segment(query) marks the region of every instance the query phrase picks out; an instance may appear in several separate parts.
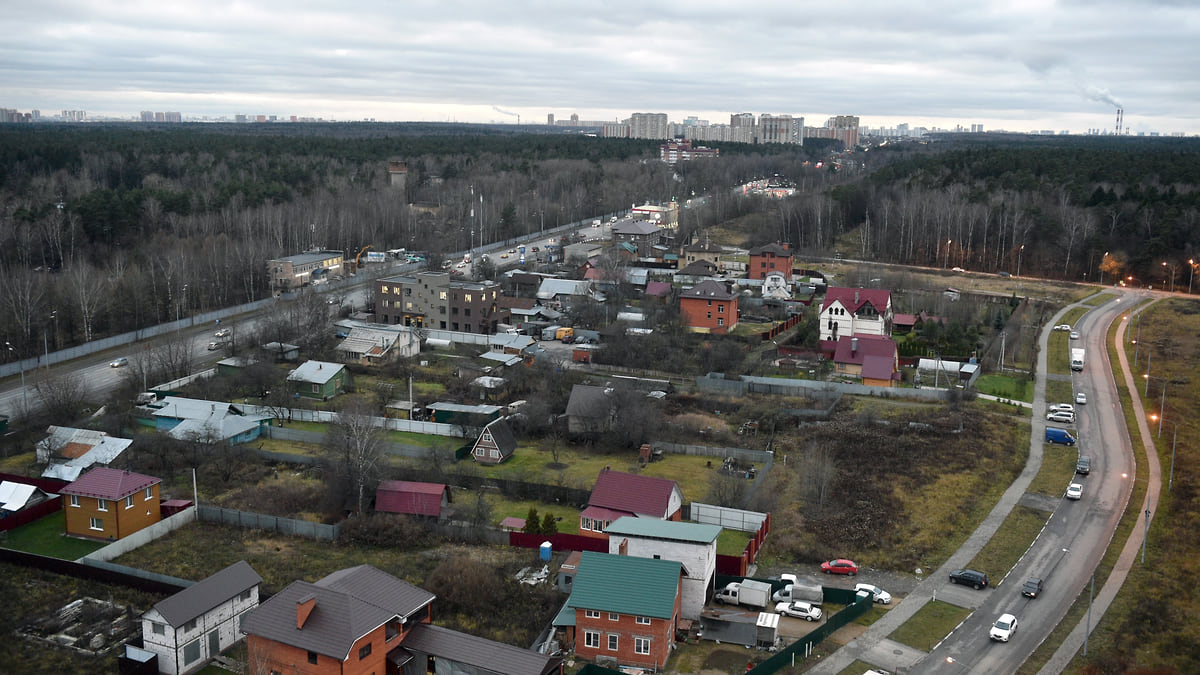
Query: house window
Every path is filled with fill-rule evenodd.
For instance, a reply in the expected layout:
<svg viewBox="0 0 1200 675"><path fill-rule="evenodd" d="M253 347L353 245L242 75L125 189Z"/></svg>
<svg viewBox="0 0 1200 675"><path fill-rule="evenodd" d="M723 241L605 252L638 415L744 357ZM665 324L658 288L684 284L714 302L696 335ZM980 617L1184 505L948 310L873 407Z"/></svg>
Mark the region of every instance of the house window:
<svg viewBox="0 0 1200 675"><path fill-rule="evenodd" d="M596 619L600 618L600 612L596 610L585 610L585 614L586 618L591 618Z"/></svg>
<svg viewBox="0 0 1200 675"><path fill-rule="evenodd" d="M360 648L358 654L360 660L364 659L370 655L372 651L372 643L368 643Z"/></svg>
<svg viewBox="0 0 1200 675"><path fill-rule="evenodd" d="M307 660L309 664L318 664L319 656L317 652L311 651L307 651Z"/></svg>
<svg viewBox="0 0 1200 675"><path fill-rule="evenodd" d="M69 505L76 508L80 507L80 501L78 495L69 495Z"/></svg>
<svg viewBox="0 0 1200 675"><path fill-rule="evenodd" d="M314 393L320 393L319 385L317 384L312 384L311 387L311 392Z"/></svg>
<svg viewBox="0 0 1200 675"><path fill-rule="evenodd" d="M642 625L650 625L651 621L650 617L640 616L636 616L636 623Z"/></svg>
<svg viewBox="0 0 1200 675"><path fill-rule="evenodd" d="M381 288L381 293L384 294L388 294L389 292L389 287L386 285L382 285Z"/></svg>
<svg viewBox="0 0 1200 675"><path fill-rule="evenodd" d="M251 590L248 589L239 594L238 600L243 602L250 600L252 594Z"/></svg>
<svg viewBox="0 0 1200 675"><path fill-rule="evenodd" d="M718 313L724 313L725 305L721 304L722 305L718 305Z"/></svg>
<svg viewBox="0 0 1200 675"><path fill-rule="evenodd" d="M182 630L185 633L189 632L193 630L197 627L197 622L194 618L193 620L189 621L183 625Z"/></svg>
<svg viewBox="0 0 1200 675"><path fill-rule="evenodd" d="M144 489L144 500L149 500L153 498L153 487L149 487Z"/></svg>
<svg viewBox="0 0 1200 675"><path fill-rule="evenodd" d="M619 613L612 612L608 612L608 619L611 621L618 621L620 617Z"/></svg>
<svg viewBox="0 0 1200 675"><path fill-rule="evenodd" d="M471 303L472 301L472 295L470 294L464 294L464 299L466 303Z"/></svg>
<svg viewBox="0 0 1200 675"><path fill-rule="evenodd" d="M200 659L200 640L197 639L185 645L183 652L183 659L185 664L194 662Z"/></svg>
<svg viewBox="0 0 1200 675"><path fill-rule="evenodd" d="M471 315L471 308L468 307L464 309L464 312L465 316L470 317Z"/></svg>
<svg viewBox="0 0 1200 675"><path fill-rule="evenodd" d="M581 519L581 529L586 530L591 530L591 519L585 517Z"/></svg>
<svg viewBox="0 0 1200 675"><path fill-rule="evenodd" d="M157 635L165 635L165 627L162 623L152 622L151 624L152 628L152 632Z"/></svg>
<svg viewBox="0 0 1200 675"><path fill-rule="evenodd" d="M712 300L710 299L708 300L707 301L707 306L711 307L712 305Z"/></svg>
<svg viewBox="0 0 1200 675"><path fill-rule="evenodd" d="M597 631L584 630L585 642L585 646L594 649L599 649L600 643L600 635Z"/></svg>
<svg viewBox="0 0 1200 675"><path fill-rule="evenodd" d="M617 651L619 647L619 636L616 634L608 634L608 651Z"/></svg>
<svg viewBox="0 0 1200 675"><path fill-rule="evenodd" d="M650 655L650 639L642 637L634 637L635 647L635 653L641 655Z"/></svg>
<svg viewBox="0 0 1200 675"><path fill-rule="evenodd" d="M720 316L717 320L717 325L720 326L724 326L724 318Z"/></svg>
<svg viewBox="0 0 1200 675"><path fill-rule="evenodd" d="M125 509L132 508L134 505L134 495L130 495L125 498Z"/></svg>
<svg viewBox="0 0 1200 675"><path fill-rule="evenodd" d="M447 292L442 290L439 294L439 299L445 301L443 300L447 300Z"/></svg>
<svg viewBox="0 0 1200 675"><path fill-rule="evenodd" d="M90 529L100 531L104 530L102 519L94 517L90 519Z"/></svg>
<svg viewBox="0 0 1200 675"><path fill-rule="evenodd" d="M100 511L108 511L108 501L104 499L97 499L97 509Z"/></svg>
<svg viewBox="0 0 1200 675"><path fill-rule="evenodd" d="M712 312L707 312L706 314L706 318L710 320L712 319Z"/></svg>

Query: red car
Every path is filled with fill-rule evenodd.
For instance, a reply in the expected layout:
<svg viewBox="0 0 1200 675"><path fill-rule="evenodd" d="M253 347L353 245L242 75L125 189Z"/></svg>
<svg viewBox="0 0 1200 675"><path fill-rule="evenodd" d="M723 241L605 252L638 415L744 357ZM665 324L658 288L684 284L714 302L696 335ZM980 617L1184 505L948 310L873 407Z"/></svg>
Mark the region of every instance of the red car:
<svg viewBox="0 0 1200 675"><path fill-rule="evenodd" d="M854 576L858 573L858 568L857 564L850 560L844 559L835 559L821 564L821 570L827 574L844 574L850 576Z"/></svg>

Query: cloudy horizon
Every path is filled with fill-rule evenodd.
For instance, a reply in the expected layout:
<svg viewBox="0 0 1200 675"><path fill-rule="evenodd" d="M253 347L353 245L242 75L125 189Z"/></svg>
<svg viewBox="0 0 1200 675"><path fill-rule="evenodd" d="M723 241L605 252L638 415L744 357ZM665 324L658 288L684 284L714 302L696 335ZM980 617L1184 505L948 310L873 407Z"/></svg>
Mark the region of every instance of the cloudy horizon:
<svg viewBox="0 0 1200 675"><path fill-rule="evenodd" d="M1019 0L966 4L935 0L911 7L869 0L843 5L768 1L744 10L705 0L596 3L580 10L540 1L506 3L360 2L349 11L310 1L175 3L47 0L6 8L6 34L0 38L0 106L52 116L63 110L86 110L91 117L135 118L141 110L178 111L187 119L263 114L339 120L497 122L545 124L548 112L560 119L619 120L634 112L666 112L673 122L692 116L723 124L736 112L792 114L817 127L834 114L857 115L865 126L970 127L1016 131L1114 129L1117 106L1125 106L1124 126L1133 133L1200 133L1198 93L1200 10L1180 0L1085 1Z"/></svg>

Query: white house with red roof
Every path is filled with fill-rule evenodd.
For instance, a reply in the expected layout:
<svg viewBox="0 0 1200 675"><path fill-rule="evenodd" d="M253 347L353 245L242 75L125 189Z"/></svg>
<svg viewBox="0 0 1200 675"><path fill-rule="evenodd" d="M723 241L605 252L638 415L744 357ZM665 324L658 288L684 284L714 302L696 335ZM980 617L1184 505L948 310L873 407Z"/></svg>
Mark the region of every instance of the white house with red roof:
<svg viewBox="0 0 1200 675"><path fill-rule="evenodd" d="M580 535L607 539L607 526L619 518L628 516L661 520L680 521L683 498L677 482L667 479L625 473L605 469L600 472L586 507L580 514Z"/></svg>
<svg viewBox="0 0 1200 675"><path fill-rule="evenodd" d="M820 341L836 343L841 337L860 335L890 336L892 331L893 313L890 291L883 289L872 289L831 287L827 290L819 315ZM832 351L833 345L823 346L826 351Z"/></svg>
<svg viewBox="0 0 1200 675"><path fill-rule="evenodd" d="M842 336L838 339L833 359L836 373L853 377L859 377L864 385L890 387L898 386L900 377L899 369L898 350L895 341L888 337L862 334L851 336Z"/></svg>

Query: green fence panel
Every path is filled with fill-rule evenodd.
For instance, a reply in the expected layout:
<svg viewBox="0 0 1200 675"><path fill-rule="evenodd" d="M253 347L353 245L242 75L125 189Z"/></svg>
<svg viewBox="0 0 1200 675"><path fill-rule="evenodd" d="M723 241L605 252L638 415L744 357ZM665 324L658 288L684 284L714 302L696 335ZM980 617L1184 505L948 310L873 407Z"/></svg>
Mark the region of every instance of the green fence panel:
<svg viewBox="0 0 1200 675"><path fill-rule="evenodd" d="M870 597L856 597L851 590L825 588L826 598L832 602L837 602L830 597L830 591L839 591L853 596L853 602L840 612L827 618L826 623L749 671L753 675L770 675L784 668L792 667L794 658L799 661L805 660L809 646L818 644L840 628L854 621L872 608L873 603Z"/></svg>

